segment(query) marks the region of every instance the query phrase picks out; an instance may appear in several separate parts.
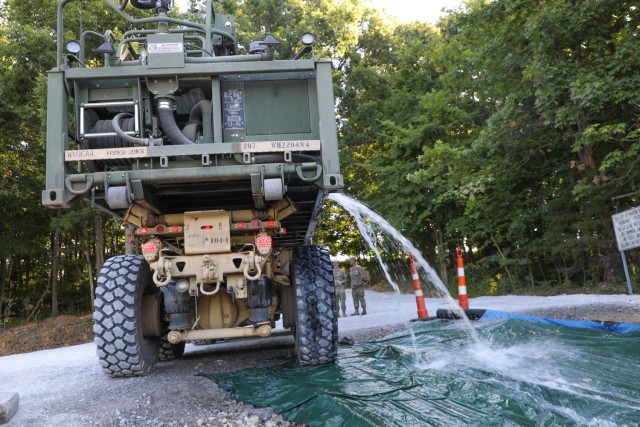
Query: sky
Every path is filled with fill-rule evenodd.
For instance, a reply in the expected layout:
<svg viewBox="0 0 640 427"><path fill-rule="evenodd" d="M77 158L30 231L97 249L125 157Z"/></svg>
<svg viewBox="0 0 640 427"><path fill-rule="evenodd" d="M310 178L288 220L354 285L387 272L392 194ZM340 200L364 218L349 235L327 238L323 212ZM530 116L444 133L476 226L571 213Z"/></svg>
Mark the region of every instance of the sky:
<svg viewBox="0 0 640 427"><path fill-rule="evenodd" d="M462 4L464 0L424 0L420 1L412 0L369 0L373 6L379 9L384 9L387 13L395 16L399 22L422 21L429 22L435 24L440 16L443 8L454 9Z"/></svg>
<svg viewBox="0 0 640 427"><path fill-rule="evenodd" d="M435 24L440 16L443 8L448 8L452 9L456 8L462 4L464 0L368 0L374 8L384 9L388 15L394 15L399 22L420 21L424 21ZM180 7L188 2L185 0L176 0L176 4Z"/></svg>

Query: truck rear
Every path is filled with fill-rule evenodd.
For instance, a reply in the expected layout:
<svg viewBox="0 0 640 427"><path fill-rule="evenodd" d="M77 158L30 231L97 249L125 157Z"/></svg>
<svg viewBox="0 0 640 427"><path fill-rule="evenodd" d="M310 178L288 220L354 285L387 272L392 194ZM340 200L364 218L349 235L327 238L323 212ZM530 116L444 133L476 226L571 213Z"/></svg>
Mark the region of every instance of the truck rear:
<svg viewBox="0 0 640 427"><path fill-rule="evenodd" d="M295 334L296 355L301 364L330 363L336 358L337 330L332 270L327 249L309 244L324 196L342 189L343 179L340 173L330 62L314 56L311 32L303 35L299 52L292 59L277 59L278 41L270 35L252 43L248 53L240 55L233 18L216 12L211 0L207 0L205 24L170 18L171 0L104 2L133 29L123 33L83 31L79 41L69 40L63 52L65 6L73 0L62 0L58 8L57 65L48 75L46 189L41 193L44 206L63 209L82 199L132 225L142 254L117 256L107 260L99 275L95 304L94 333L102 370L112 376L147 375L159 359L181 356L186 341L270 336L278 320ZM98 39L101 64L85 60L87 39ZM144 9L150 16L137 19L127 13L127 8Z"/></svg>

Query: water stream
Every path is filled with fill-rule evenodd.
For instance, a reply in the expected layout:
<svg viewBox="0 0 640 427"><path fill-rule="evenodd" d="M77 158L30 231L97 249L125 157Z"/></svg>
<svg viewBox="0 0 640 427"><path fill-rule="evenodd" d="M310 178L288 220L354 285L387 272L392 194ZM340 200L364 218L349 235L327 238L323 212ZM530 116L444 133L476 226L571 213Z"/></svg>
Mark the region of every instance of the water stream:
<svg viewBox="0 0 640 427"><path fill-rule="evenodd" d="M448 290L435 271L412 243L383 217L359 201L342 193L331 193L329 198L349 212L356 221L359 231L369 247L373 251L388 282L393 288L396 294L400 295L400 290L391 273L389 263L383 255L380 248L384 247L387 256L396 254L405 257L409 254L413 254L418 272L428 279L429 284L433 285L439 296L447 300L452 310L460 316L469 334L477 346L486 347L486 344L481 341L472 324L458 304L451 296ZM409 271L408 264L403 270Z"/></svg>

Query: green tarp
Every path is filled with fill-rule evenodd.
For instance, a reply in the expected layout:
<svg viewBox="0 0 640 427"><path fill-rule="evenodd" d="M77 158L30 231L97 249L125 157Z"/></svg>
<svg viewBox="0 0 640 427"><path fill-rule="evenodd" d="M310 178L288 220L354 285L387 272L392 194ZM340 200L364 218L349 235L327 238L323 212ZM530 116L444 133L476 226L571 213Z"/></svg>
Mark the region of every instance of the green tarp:
<svg viewBox="0 0 640 427"><path fill-rule="evenodd" d="M381 340L340 347L337 364L304 368L288 360L276 367L207 375L239 400L261 407L268 406L292 420L314 426L555 426L562 425L601 426L640 426L640 334L614 335L597 331L538 324L516 319L507 319L475 324L481 343L475 342L459 322L434 321L413 324L403 332Z"/></svg>

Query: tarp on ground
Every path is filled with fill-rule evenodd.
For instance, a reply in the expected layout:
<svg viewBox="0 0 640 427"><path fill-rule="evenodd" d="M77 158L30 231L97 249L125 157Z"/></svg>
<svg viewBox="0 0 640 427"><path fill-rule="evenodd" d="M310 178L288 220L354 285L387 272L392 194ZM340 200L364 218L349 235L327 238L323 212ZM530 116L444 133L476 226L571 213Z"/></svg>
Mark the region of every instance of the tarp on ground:
<svg viewBox="0 0 640 427"><path fill-rule="evenodd" d="M437 321L414 323L402 332L382 340L340 347L337 362L331 365L304 367L289 361L275 367L206 375L239 400L261 407L268 406L292 420L314 426L545 426L568 425L601 426L637 426L640 422L640 334L617 335L590 329L577 329L510 318L475 324L474 334L460 322Z"/></svg>
<svg viewBox="0 0 640 427"><path fill-rule="evenodd" d="M636 332L640 332L640 324L591 320L570 320L546 318L540 317L517 314L506 312L490 310L485 310L484 314L480 318L481 321L487 321L510 318L541 323L551 325L570 327L595 329L607 332L622 334Z"/></svg>

